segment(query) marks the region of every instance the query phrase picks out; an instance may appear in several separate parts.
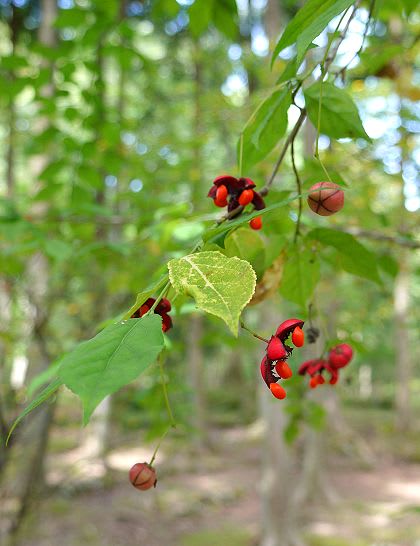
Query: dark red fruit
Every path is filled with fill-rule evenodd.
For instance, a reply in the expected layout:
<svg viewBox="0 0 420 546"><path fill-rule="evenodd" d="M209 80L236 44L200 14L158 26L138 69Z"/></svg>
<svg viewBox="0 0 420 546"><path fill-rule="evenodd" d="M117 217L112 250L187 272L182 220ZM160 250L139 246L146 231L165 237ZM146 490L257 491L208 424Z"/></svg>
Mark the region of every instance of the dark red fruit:
<svg viewBox="0 0 420 546"><path fill-rule="evenodd" d="M344 192L339 186L331 182L320 182L313 185L309 190L311 193L307 199L308 204L312 211L321 216L329 216L337 212L343 208L344 204Z"/></svg>
<svg viewBox="0 0 420 546"><path fill-rule="evenodd" d="M147 490L153 487L156 487L157 480L156 476L156 472L153 467L148 464L149 463L143 462L145 463L137 463L130 469L129 473L129 477L130 481L135 488L141 490Z"/></svg>
<svg viewBox="0 0 420 546"><path fill-rule="evenodd" d="M247 189L243 191L242 192L238 199L238 201L241 206L245 206L252 202L252 201L254 197L254 191L251 189Z"/></svg>
<svg viewBox="0 0 420 546"><path fill-rule="evenodd" d="M286 392L284 388L280 385L277 383L271 383L270 385L270 389L274 397L276 397L278 399L282 399L286 398Z"/></svg>
<svg viewBox="0 0 420 546"><path fill-rule="evenodd" d="M353 351L350 345L346 344L340 344L335 347L330 351L329 356L329 363L336 368L341 368L347 365L351 360L353 355Z"/></svg>
<svg viewBox="0 0 420 546"><path fill-rule="evenodd" d="M262 221L261 217L254 217L249 223L251 228L255 230L260 230L262 227Z"/></svg>

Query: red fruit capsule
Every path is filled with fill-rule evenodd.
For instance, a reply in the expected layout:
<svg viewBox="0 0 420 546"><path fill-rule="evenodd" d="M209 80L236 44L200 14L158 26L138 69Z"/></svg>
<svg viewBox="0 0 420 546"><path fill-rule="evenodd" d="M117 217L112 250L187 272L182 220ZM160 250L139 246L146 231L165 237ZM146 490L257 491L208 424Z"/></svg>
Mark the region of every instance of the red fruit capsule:
<svg viewBox="0 0 420 546"><path fill-rule="evenodd" d="M255 230L260 230L262 227L262 221L261 217L254 217L249 223L251 228Z"/></svg>
<svg viewBox="0 0 420 546"><path fill-rule="evenodd" d="M278 375L283 379L288 379L292 377L293 373L291 369L285 361L278 361L275 367L275 369Z"/></svg>
<svg viewBox="0 0 420 546"><path fill-rule="evenodd" d="M331 182L319 182L311 187L309 191L311 192L307 199L308 204L312 211L321 216L329 216L337 212L343 208L344 204L344 192L339 186Z"/></svg>
<svg viewBox="0 0 420 546"><path fill-rule="evenodd" d="M294 329L294 330L292 334L292 340L293 344L297 347L302 347L304 344L304 333L302 329L298 326Z"/></svg>
<svg viewBox="0 0 420 546"><path fill-rule="evenodd" d="M244 190L243 190L239 197L238 201L241 206L245 206L252 202L252 201L254 197L254 191L251 189L246 189Z"/></svg>
<svg viewBox="0 0 420 546"><path fill-rule="evenodd" d="M325 380L323 376L322 375L318 375L317 377L317 381L318 385L324 384L325 382Z"/></svg>
<svg viewBox="0 0 420 546"><path fill-rule="evenodd" d="M281 359L287 357L287 352L283 344L278 337L272 336L268 344L267 349L267 355L269 359L273 361Z"/></svg>
<svg viewBox="0 0 420 546"><path fill-rule="evenodd" d="M351 360L353 355L353 351L350 345L344 343L336 346L332 349L329 354L329 363L336 368L340 368L346 366Z"/></svg>
<svg viewBox="0 0 420 546"><path fill-rule="evenodd" d="M157 481L156 476L156 471L148 463L144 462L145 463L137 463L130 469L129 473L129 477L130 481L134 487L140 490L146 490L156 486Z"/></svg>
<svg viewBox="0 0 420 546"><path fill-rule="evenodd" d="M280 385L277 383L271 383L270 385L270 389L274 397L276 397L278 399L282 399L286 398L286 392L284 388Z"/></svg>

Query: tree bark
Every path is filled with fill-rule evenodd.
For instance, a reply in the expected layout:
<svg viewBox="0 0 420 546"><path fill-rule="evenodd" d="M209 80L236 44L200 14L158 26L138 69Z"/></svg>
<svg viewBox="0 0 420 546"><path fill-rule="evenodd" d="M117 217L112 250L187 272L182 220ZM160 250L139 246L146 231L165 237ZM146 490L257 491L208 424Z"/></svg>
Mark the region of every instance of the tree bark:
<svg viewBox="0 0 420 546"><path fill-rule="evenodd" d="M396 391L395 395L396 425L399 430L406 431L411 427L410 384L410 380L412 373L412 367L410 358L409 325L408 317L409 307L409 299L410 279L407 253L404 250L399 257L400 270L396 278L394 288L395 346Z"/></svg>

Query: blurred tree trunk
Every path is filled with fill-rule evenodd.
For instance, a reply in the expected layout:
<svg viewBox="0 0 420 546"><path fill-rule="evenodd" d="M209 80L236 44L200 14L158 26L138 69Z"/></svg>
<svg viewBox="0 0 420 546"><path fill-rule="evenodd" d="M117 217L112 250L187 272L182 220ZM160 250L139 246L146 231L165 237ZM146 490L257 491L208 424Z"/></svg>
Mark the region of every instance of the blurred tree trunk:
<svg viewBox="0 0 420 546"><path fill-rule="evenodd" d="M262 461L263 465L261 486L262 506L262 536L260 546L295 546L303 544L299 535L298 522L299 511L296 507L294 496L295 485L299 478L299 471L296 444L288 445L284 438L284 431L288 422L288 417L285 411L285 405L273 397L261 379L258 372L260 388L260 411L264 429L264 443L262 449ZM273 325L273 329L278 326L278 315L270 309L264 309L262 313L262 323ZM257 356L261 358L260 350Z"/></svg>
<svg viewBox="0 0 420 546"><path fill-rule="evenodd" d="M14 450L13 462L6 467L3 482L5 486L10 510L10 516L8 532L8 539L11 544L16 543L17 535L26 514L32 502L37 496L44 484L44 461L50 425L52 420L54 404L46 404L41 408L21 426L19 443ZM49 269L47 260L42 253L36 253L28 262L27 273L27 296L31 306L32 320L32 332L27 351L29 363L27 382L47 368L50 363L50 357L46 343L46 331L49 313ZM57 5L55 0L41 0L41 21L39 29L39 41L50 48L55 46L56 41L55 29L53 25L57 12ZM48 160L48 156L38 156L33 162L32 166L36 176L44 167ZM52 69L51 71L51 83L45 86L43 93L44 97L51 97L53 93ZM47 126L47 120L41 120L40 128Z"/></svg>
<svg viewBox="0 0 420 546"><path fill-rule="evenodd" d="M202 348L203 326L203 316L198 314L192 314L190 318L188 326L189 330L187 344L187 358L190 381L193 394L193 410L192 423L195 430L195 434L197 447L202 448L209 444L209 439L207 422L206 401L204 378L204 357Z"/></svg>
<svg viewBox="0 0 420 546"><path fill-rule="evenodd" d="M410 278L407 252L403 250L400 255L399 261L400 269L395 281L394 289L395 343L396 394L395 392L396 424L398 429L402 431L409 430L411 423L410 392L410 381L412 373L412 368L410 359L409 340L409 321L408 317L409 305Z"/></svg>

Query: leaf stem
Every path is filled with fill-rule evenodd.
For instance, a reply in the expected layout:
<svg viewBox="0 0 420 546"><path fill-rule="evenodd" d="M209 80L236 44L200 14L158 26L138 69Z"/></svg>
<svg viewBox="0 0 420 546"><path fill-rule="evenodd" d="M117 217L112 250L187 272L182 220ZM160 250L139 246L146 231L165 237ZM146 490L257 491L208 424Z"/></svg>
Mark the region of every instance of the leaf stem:
<svg viewBox="0 0 420 546"><path fill-rule="evenodd" d="M164 298L169 290L170 286L170 281L168 280L163 289L157 298L152 306L146 314L146 315L149 314L154 313L155 310L160 301Z"/></svg>
<svg viewBox="0 0 420 546"><path fill-rule="evenodd" d="M170 403L167 390L163 364L161 355L159 355L158 360L160 372L161 381L163 393L166 407L170 422L170 427L175 428L176 428L176 424Z"/></svg>
<svg viewBox="0 0 420 546"><path fill-rule="evenodd" d="M164 439L168 433L171 428L171 426L170 425L162 435L159 440L157 445L154 451L151 459L149 465L152 466L154 461L155 461L158 451Z"/></svg>
<svg viewBox="0 0 420 546"><path fill-rule="evenodd" d="M260 340L266 342L264 343L269 343L269 340L265 339L264 337L260 336L257 334L255 332L245 325L245 324L242 319L240 322L240 326L245 330L249 332L254 337Z"/></svg>
<svg viewBox="0 0 420 546"><path fill-rule="evenodd" d="M302 186L299 174L296 165L295 161L294 144L294 139L291 143L291 155L292 165L295 176L297 187L297 192L299 196L298 201L299 208L298 209L298 215L295 232L294 239L294 243L296 243L300 233L301 215L302 215L303 201L301 194Z"/></svg>

